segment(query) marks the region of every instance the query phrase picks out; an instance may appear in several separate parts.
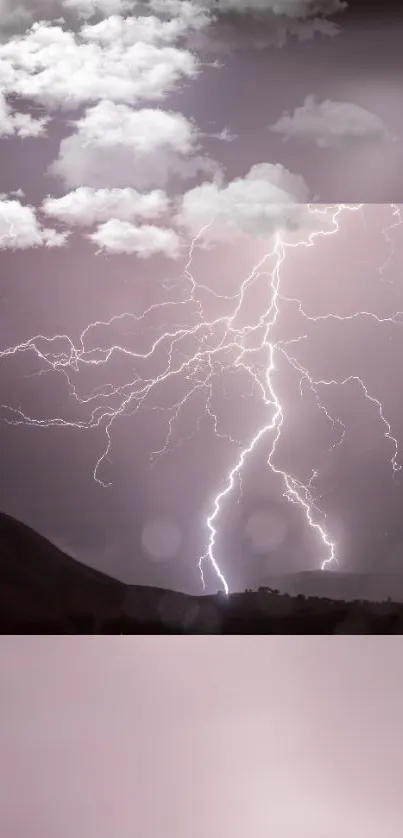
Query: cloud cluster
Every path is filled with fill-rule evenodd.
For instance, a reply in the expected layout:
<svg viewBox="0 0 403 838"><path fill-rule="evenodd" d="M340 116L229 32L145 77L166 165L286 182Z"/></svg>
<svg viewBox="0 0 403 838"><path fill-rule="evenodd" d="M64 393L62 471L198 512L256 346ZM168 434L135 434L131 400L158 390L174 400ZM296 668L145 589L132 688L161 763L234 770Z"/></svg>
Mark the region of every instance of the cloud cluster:
<svg viewBox="0 0 403 838"><path fill-rule="evenodd" d="M269 235L280 228L287 229L295 229L302 223L306 205L309 200L309 190L303 178L290 172L280 164L262 163L253 166L244 178L236 178L226 185L217 181L212 183L205 183L188 191L183 195L176 218L178 224L194 236L203 226L208 225L204 235L205 239L218 240L232 239L235 235L244 234L260 236Z"/></svg>
<svg viewBox="0 0 403 838"><path fill-rule="evenodd" d="M60 109L65 112L88 106L84 116L71 122L77 130L62 141L58 158L49 169L50 173L62 179L70 188L82 185L97 188L130 187L141 189L165 186L171 176L191 179L200 172L211 175L217 172L219 164L198 153L198 133L196 127L181 114L173 114L158 108L137 108L142 100L160 102L176 85L181 78L195 78L200 70L200 62L196 55L183 47L178 48L173 44L189 30L201 30L210 20L205 10L189 0L175 4L167 0L168 20L155 16L150 2L146 14L125 17L116 13L137 7L138 3L123 4L114 0L64 0L63 6L90 18L97 11L110 15L97 22L84 22L75 33L56 23L37 22L21 36L11 37L0 46L0 89L3 93L3 119L0 112L0 124L3 134L18 133L22 136L38 136L43 133L49 118L35 120L13 113L6 97L22 97L39 103L50 111ZM56 11L56 2L50 6Z"/></svg>
<svg viewBox="0 0 403 838"><path fill-rule="evenodd" d="M113 15L128 13L135 10L136 0L60 0L62 7L74 11L81 17L86 18L90 18L99 13L106 17Z"/></svg>
<svg viewBox="0 0 403 838"><path fill-rule="evenodd" d="M24 32L34 21L43 20L56 20L64 16L65 12L71 13L79 19L88 19L95 16L108 16L116 14L124 14L133 12L138 4L138 0L0 0L0 30L7 38L11 34Z"/></svg>
<svg viewBox="0 0 403 838"><path fill-rule="evenodd" d="M273 132L281 134L285 140L294 139L301 139L313 142L320 148L338 147L343 144L358 140L374 140L383 141L393 139L383 124L379 116L353 103L327 100L317 103L314 96L307 96L302 106L296 108L292 114L285 112L277 122L268 127Z"/></svg>
<svg viewBox="0 0 403 838"><path fill-rule="evenodd" d="M126 105L103 101L86 111L85 115L75 123L76 132L61 142L59 156L49 169L50 173L59 177L70 187L83 185L95 188L131 187L141 190L165 186L173 174L185 179L193 177L199 172L212 173L218 172L218 165L208 158L197 154L198 144L198 133L195 125L182 114L157 109L147 108L135 110Z"/></svg>
<svg viewBox="0 0 403 838"><path fill-rule="evenodd" d="M328 19L345 9L345 0L20 0L12 6L10 0L0 0L5 25L22 26L21 33L8 36L0 45L0 136L38 137L45 134L50 114L37 119L13 110L19 96L37 103L50 112L74 113L68 122L73 131L61 141L58 157L47 170L71 191L59 198L48 196L40 207L45 215L71 227L96 227L86 237L101 250L111 253L134 253L144 259L158 252L177 259L181 243L176 231L161 226L175 207L173 223L193 236L208 224L206 238L225 239L239 234L268 235L278 229L293 229L306 222L306 203L312 198L305 180L278 163L254 164L246 175L226 183L219 163L202 153L200 142L204 134L184 114L162 109L161 102L182 81L197 79L203 65L198 49L207 53L248 45L258 49L270 43L280 46L292 35L300 39L337 34L339 26ZM354 104L327 100L319 104L310 95L293 114L284 113L269 129L285 138L304 138L324 147L359 138L385 139L388 135L379 117ZM64 235L40 228L33 209L9 199L4 224L14 231L30 228L33 243L65 242ZM201 174L205 181L172 202L165 192L172 181L191 179ZM61 15L75 15L75 26L68 28ZM8 233L1 241L12 241Z"/></svg>
<svg viewBox="0 0 403 838"><path fill-rule="evenodd" d="M70 226L92 226L112 218L121 221L130 222L137 218L144 219L155 219L167 213L169 208L169 201L162 189L143 194L131 188L111 189L95 189L87 187L80 187L59 198L47 197L42 204L42 210L47 215Z"/></svg>
<svg viewBox="0 0 403 838"><path fill-rule="evenodd" d="M43 245L47 247L59 247L65 244L69 236L68 232L60 233L52 229L41 227L36 216L35 209L28 205L24 205L18 200L11 200L4 195L0 195L0 249L26 249Z"/></svg>
<svg viewBox="0 0 403 838"><path fill-rule="evenodd" d="M0 89L7 94L12 94L38 102L49 109L73 110L87 103L106 100L134 105L146 99L158 101L173 90L180 77L195 78L199 70L197 58L190 51L170 46L158 46L150 40L125 43L123 39L101 42L97 25L85 25L78 34L65 30L62 26L42 22L34 24L24 36L12 38L0 45Z"/></svg>
<svg viewBox="0 0 403 838"><path fill-rule="evenodd" d="M180 238L174 230L148 225L136 226L129 222L116 219L112 219L100 225L95 233L88 234L87 238L98 246L99 250L117 254L135 254L140 258L146 259L158 253L163 254L174 259L178 257L180 250Z"/></svg>
<svg viewBox="0 0 403 838"><path fill-rule="evenodd" d="M211 17L203 8L198 7L188 0L182 0L174 6L169 7L169 0L161 8L159 17L150 13L152 9L152 3L144 10L147 14L137 14L133 16L111 15L96 24L81 27L81 35L86 40L100 43L107 46L112 43L120 48L125 48L132 46L138 42L156 44L172 44L183 38L191 31L199 31L210 25ZM168 8L171 8L171 13L167 15Z"/></svg>
<svg viewBox="0 0 403 838"><path fill-rule="evenodd" d="M22 138L46 136L46 128L52 117L46 116L39 118L35 118L30 114L26 114L13 111L7 102L3 94L0 91L0 138L4 137L17 136Z"/></svg>
<svg viewBox="0 0 403 838"><path fill-rule="evenodd" d="M84 236L96 246L99 251L115 254L136 254L139 258L146 259L156 254L162 254L173 259L179 258L181 248L181 241L178 233L171 229L144 224L137 225L128 220L136 217L144 219L156 217L167 210L168 202L164 193L157 191L142 196L130 189L93 191L82 189L58 199L47 198L43 203L42 211L56 219L81 227L98 225L96 231ZM0 195L0 250L27 249L40 246L51 248L65 246L71 231L59 232L51 228L41 226L34 207L21 203L22 194L14 193L16 197L12 199L6 195Z"/></svg>

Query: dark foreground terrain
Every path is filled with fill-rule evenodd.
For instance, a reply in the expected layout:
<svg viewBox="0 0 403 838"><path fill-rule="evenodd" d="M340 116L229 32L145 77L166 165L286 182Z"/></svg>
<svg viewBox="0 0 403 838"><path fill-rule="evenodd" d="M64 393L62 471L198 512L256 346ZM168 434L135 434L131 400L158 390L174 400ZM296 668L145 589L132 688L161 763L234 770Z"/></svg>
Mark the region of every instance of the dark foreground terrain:
<svg viewBox="0 0 403 838"><path fill-rule="evenodd" d="M127 585L89 568L68 556L44 538L25 525L0 512L0 633L60 634L123 633L136 634L193 633L244 634L398 634L403 633L403 603L362 601L357 599L348 601L326 597L282 594L271 588L231 595L191 596L162 589Z"/></svg>

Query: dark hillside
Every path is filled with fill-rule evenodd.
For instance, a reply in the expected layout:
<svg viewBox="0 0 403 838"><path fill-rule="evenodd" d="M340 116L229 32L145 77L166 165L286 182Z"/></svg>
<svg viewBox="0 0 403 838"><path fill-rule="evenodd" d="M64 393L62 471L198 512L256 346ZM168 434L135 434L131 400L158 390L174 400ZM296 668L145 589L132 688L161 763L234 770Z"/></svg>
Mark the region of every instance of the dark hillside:
<svg viewBox="0 0 403 838"><path fill-rule="evenodd" d="M45 538L24 524L1 512L0 517L0 614L2 619L27 620L41 620L57 619L62 615L74 612L93 613L105 618L115 615L119 609L124 595L125 585L78 562L64 553Z"/></svg>
<svg viewBox="0 0 403 838"><path fill-rule="evenodd" d="M151 587L129 586L82 564L64 553L46 539L25 525L4 514L0 514L0 633L43 633L170 634L193 633L242 634L320 634L403 633L403 604L390 602L371 602L356 598L348 602L334 596L313 591L307 596L298 591L280 593L274 587L230 595L196 596Z"/></svg>

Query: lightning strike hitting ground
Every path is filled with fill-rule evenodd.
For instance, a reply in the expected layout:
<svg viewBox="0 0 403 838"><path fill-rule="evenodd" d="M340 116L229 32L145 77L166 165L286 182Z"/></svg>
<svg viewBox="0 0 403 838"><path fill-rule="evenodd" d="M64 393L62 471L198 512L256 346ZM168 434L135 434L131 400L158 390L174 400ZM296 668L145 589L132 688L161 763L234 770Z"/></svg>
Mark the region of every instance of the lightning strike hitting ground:
<svg viewBox="0 0 403 838"><path fill-rule="evenodd" d="M11 424L28 424L41 427L68 426L83 430L104 426L107 442L106 448L95 464L94 479L103 486L109 486L98 476L102 466L107 460L112 446L111 430L118 417L132 415L143 409L158 411L167 416L167 431L163 446L150 454L150 463L155 466L159 458L196 434L204 418L210 421L215 435L238 448L237 458L212 502L207 521L207 549L199 561L201 580L205 589L204 564L208 560L227 595L230 589L216 554L219 517L224 504L232 493L236 483L241 483L244 463L265 437L270 437L267 463L270 470L282 478L285 498L300 507L310 528L317 534L321 551L318 561L322 570L338 563L336 547L323 523L326 517L316 504L312 491L319 470L314 469L306 485L276 464L275 457L284 419L283 409L273 381L278 373L277 360L282 360L299 375L301 397L307 386L334 430L341 430L330 450L342 444L346 428L340 419L332 417L320 399L319 388L358 383L366 400L377 408L386 439L393 444L392 474L400 470L398 443L385 416L381 402L372 395L362 380L355 374L339 380L315 380L307 369L290 354L290 347L307 338L302 335L287 341L273 340L272 333L280 318L283 304L295 304L305 321L342 320L369 317L383 323L403 324L403 311L382 319L371 312L361 311L344 317L331 313L314 317L305 312L301 300L287 297L281 293L281 268L289 249L299 247L313 247L317 238L337 234L341 213L362 210L362 205L341 205L322 208L308 205L308 213L316 221L323 219L323 223L303 240L291 244L280 232L272 237L272 247L258 262L233 296L221 295L206 285L196 282L191 271L195 249L214 220L205 225L191 242L187 262L182 277L170 287L182 289L180 299L153 304L140 315L127 312L88 324L82 333L77 346L68 335L36 336L0 352L0 360L24 352L33 352L43 365L35 375L41 375L52 370L65 376L70 394L80 408L91 405L90 418L71 421L60 417L37 419L26 415L20 407L1 405L6 414L3 420ZM222 421L213 407L216 382L222 386L224 373L243 371L249 383L250 391L247 395L258 394L270 417L244 447L221 427ZM105 333L115 324L133 323L144 327L137 335L142 337L156 328L147 324L147 318L156 312L163 323L165 312L173 310L192 322L180 322L158 336L146 352L137 352L114 342L106 348L88 346L91 332L101 328ZM136 372L132 380L118 386L108 383L97 387L87 394L79 393L71 375L92 367L105 366L114 354L130 357L144 371L146 363L159 357L158 353L167 356L159 373L149 377L143 372ZM266 277L267 304L253 322L241 326L245 295L261 277ZM204 408L191 435L174 442L174 430L180 415L198 394L203 394ZM151 403L164 383L178 380L188 384L184 396L173 404ZM210 320L205 318L200 291L233 305L230 313ZM380 279L393 256L392 229L403 223L401 211L396 204L391 204L393 223L382 231L390 249L387 261L379 270ZM275 265L271 271L264 267L271 258Z"/></svg>

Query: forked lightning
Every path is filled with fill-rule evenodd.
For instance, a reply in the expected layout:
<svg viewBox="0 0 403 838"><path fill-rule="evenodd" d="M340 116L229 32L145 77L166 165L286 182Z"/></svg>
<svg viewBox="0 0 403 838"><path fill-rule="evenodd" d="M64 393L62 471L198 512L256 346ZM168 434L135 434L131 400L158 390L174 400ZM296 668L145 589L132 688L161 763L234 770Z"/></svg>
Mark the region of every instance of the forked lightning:
<svg viewBox="0 0 403 838"><path fill-rule="evenodd" d="M333 429L339 431L332 448L342 443L345 430L343 423L331 415L321 401L319 391L329 385L357 382L369 403L377 408L385 436L394 447L391 462L393 475L400 469L398 445L380 402L369 390L361 379L353 375L340 380L315 380L308 370L292 355L292 347L305 338L303 334L289 341L275 340L272 335L280 319L283 305L294 302L305 321L333 319L344 320L369 317L381 322L403 324L402 311L383 319L370 312L360 311L345 317L331 313L314 317L305 312L301 301L284 296L281 291L281 269L289 248L313 247L317 238L337 234L341 213L361 211L362 205L339 205L322 208L308 205L308 212L316 222L323 217L323 224L301 241L287 243L285 234L278 232L271 238L271 248L257 263L233 296L224 296L195 280L192 270L195 249L215 219L205 225L192 240L183 276L175 287L182 289L181 298L153 304L139 316L126 312L87 325L76 344L66 333L52 336L37 335L20 344L0 350L0 360L24 352L35 353L42 365L37 375L53 370L65 375L71 396L81 406L89 405L91 415L85 420L69 421L61 417L37 419L27 415L18 407L3 405L4 421L14 424L25 423L41 427L68 426L82 430L104 426L107 443L94 468L94 480L107 487L99 475L112 447L112 428L118 417L135 413L141 409L161 410L167 416L167 430L163 446L149 455L154 467L159 457L183 442L174 443L175 424L180 414L198 394L202 394L204 407L192 435L196 433L204 416L211 422L214 433L238 448L238 455L211 504L211 511L206 520L207 544L199 565L202 583L205 588L204 567L206 560L210 563L225 593L229 593L229 584L222 571L217 553L217 537L221 510L241 477L246 460L265 437L269 448L267 467L283 480L285 498L300 507L309 526L316 532L320 549L318 564L323 570L338 562L336 547L325 525L325 515L316 505L312 489L319 472L314 471L305 485L276 464L276 448L282 432L284 411L274 383L278 362L285 362L299 374L301 391L306 385L314 395L318 409L324 412ZM251 392L258 394L269 418L243 447L223 427L223 419L215 409L213 395L225 372L242 371L250 382ZM113 355L128 356L143 369L148 361L154 361L164 350L167 356L158 375L148 376L136 371L131 380L118 387L110 382L87 393L79 393L71 375L91 366L106 366ZM146 333L155 327L146 327L148 315L157 314L162 325L167 310L178 312L178 323L152 341L146 352L137 352L115 342L106 348L89 346L91 331L102 328L106 334L112 324L132 322ZM262 277L266 277L267 300L256 318L242 326L247 293ZM185 395L173 405L150 404L163 384L178 378L185 382ZM211 295L228 305L229 313L213 319L206 319L200 292ZM403 224L401 209L392 203L392 224L382 231L390 248L387 262L379 268L381 280L388 263L392 258L394 243L392 229ZM266 266L270 259L275 262L271 271ZM180 318L185 316L192 322L183 324ZM189 351L189 341L194 342L194 351Z"/></svg>

